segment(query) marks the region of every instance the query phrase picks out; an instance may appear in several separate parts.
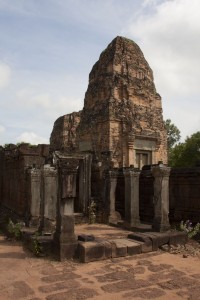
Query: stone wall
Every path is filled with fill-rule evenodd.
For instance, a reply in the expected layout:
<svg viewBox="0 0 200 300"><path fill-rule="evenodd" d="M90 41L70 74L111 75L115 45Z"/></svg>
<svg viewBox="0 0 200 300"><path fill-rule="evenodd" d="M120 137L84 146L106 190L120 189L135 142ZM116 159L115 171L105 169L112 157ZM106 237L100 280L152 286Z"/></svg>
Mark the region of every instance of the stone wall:
<svg viewBox="0 0 200 300"><path fill-rule="evenodd" d="M28 218L30 214L28 201L29 187L28 179L27 174L27 170L32 169L39 168L43 165L48 158L49 152L49 146L45 145L31 146L27 144L22 144L18 146L11 144L5 148L1 147L0 152L0 204L4 205L11 210L15 211L18 215L24 218Z"/></svg>
<svg viewBox="0 0 200 300"><path fill-rule="evenodd" d="M191 220L194 222L200 222L200 167L194 168L182 168L172 169L170 177L170 215L171 219L176 221L185 220Z"/></svg>
<svg viewBox="0 0 200 300"><path fill-rule="evenodd" d="M182 168L172 169L170 173L169 188L169 207L170 205L169 217L171 222L179 222L182 220L192 220L192 222L200 222L200 168ZM142 171L140 177L140 216L142 221L153 221L153 179L152 175L150 171Z"/></svg>
<svg viewBox="0 0 200 300"><path fill-rule="evenodd" d="M81 112L80 110L79 112L75 112L60 117L55 121L53 129L51 134L50 141L50 151L52 152L58 150L64 150L70 152L75 150L76 148L76 130L80 122Z"/></svg>

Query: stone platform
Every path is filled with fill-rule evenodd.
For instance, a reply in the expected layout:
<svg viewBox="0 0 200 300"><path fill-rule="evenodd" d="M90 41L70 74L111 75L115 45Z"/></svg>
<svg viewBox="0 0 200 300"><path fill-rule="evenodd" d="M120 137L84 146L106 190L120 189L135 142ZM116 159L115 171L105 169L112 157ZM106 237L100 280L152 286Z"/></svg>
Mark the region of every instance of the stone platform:
<svg viewBox="0 0 200 300"><path fill-rule="evenodd" d="M78 248L77 250L78 256L81 262L89 262L119 257L131 256L136 254L145 253L149 252L156 251L162 246L166 244L172 245L185 244L187 241L187 235L183 232L175 231L161 232L163 233L150 231L144 232L134 232L121 229L101 224L96 224L94 225L82 225L78 226L76 231L78 235Z"/></svg>
<svg viewBox="0 0 200 300"><path fill-rule="evenodd" d="M187 236L184 232L174 231L162 232L164 233L156 232L134 232L115 227L110 226L103 224L95 224L91 225L85 224L75 226L75 231L78 241L75 258L84 263L120 257L132 256L138 254L156 251L162 246L166 244L172 245L185 244L187 241ZM54 253L53 236L47 236L38 236L37 241L42 252L49 254L50 252ZM26 229L23 235L29 248L33 251L34 247L33 248L35 237L34 233L29 229L26 233Z"/></svg>

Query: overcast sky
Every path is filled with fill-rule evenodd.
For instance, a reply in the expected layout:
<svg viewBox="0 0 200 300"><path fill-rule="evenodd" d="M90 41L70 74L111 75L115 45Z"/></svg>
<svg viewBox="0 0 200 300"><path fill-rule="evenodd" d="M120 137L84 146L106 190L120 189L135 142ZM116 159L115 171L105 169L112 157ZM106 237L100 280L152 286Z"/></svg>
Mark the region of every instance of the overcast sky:
<svg viewBox="0 0 200 300"><path fill-rule="evenodd" d="M140 47L153 70L157 92L161 95L162 99L164 119L170 118L181 131L182 141L188 135L200 130L200 0L8 0L0 0L0 145L25 141L33 144L42 143L48 143L54 122L59 116L82 109L84 97L87 88L89 72L101 53L116 36L120 35L134 40Z"/></svg>

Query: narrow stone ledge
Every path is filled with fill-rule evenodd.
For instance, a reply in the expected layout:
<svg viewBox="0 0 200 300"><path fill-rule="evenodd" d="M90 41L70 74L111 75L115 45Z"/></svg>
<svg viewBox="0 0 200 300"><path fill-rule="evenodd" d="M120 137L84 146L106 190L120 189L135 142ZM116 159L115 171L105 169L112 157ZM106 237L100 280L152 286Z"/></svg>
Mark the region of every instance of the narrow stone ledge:
<svg viewBox="0 0 200 300"><path fill-rule="evenodd" d="M143 233L132 233L128 235L128 239L130 239L135 240L133 241L141 244L141 249L143 254L144 253L151 252L153 250L152 245L152 241L149 236Z"/></svg>
<svg viewBox="0 0 200 300"><path fill-rule="evenodd" d="M183 245L187 243L188 239L187 233L183 232L175 231L177 232L170 232L169 240L169 244L172 245L176 245L180 244Z"/></svg>
<svg viewBox="0 0 200 300"><path fill-rule="evenodd" d="M170 233L168 232L163 233L155 232L149 232L145 233L147 237L148 235L152 241L152 251L157 251L159 247L160 247L165 244L168 244L169 243L169 239Z"/></svg>
<svg viewBox="0 0 200 300"><path fill-rule="evenodd" d="M132 240L124 239L123 240L124 242L127 247L127 254L132 256L133 255L139 254L142 253L142 244L139 243Z"/></svg>
<svg viewBox="0 0 200 300"><path fill-rule="evenodd" d="M96 238L92 235L80 234L82 235L78 235L78 240L81 241L85 242L94 241L95 239Z"/></svg>

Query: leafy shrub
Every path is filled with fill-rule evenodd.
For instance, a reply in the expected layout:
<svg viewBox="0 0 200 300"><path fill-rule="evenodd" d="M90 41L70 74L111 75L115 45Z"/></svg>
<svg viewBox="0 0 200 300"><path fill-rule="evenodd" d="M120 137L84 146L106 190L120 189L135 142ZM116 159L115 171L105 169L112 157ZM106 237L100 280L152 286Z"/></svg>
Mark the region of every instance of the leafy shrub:
<svg viewBox="0 0 200 300"><path fill-rule="evenodd" d="M11 238L12 237L13 237L17 239L20 239L22 234L21 232L22 226L23 228L23 224L22 222L14 223L10 218L7 226L7 228L8 232Z"/></svg>
<svg viewBox="0 0 200 300"><path fill-rule="evenodd" d="M38 236L41 234L39 232L35 232L33 243L33 251L36 256L40 256L40 255L42 251L41 246L38 240Z"/></svg>
<svg viewBox="0 0 200 300"><path fill-rule="evenodd" d="M96 220L96 204L93 200L88 208L89 220L89 222L90 224L94 224Z"/></svg>
<svg viewBox="0 0 200 300"><path fill-rule="evenodd" d="M180 226L180 230L186 232L188 236L188 238L192 238L193 237L197 234L200 233L200 223L197 223L194 227L191 221L189 220L185 221L187 222L181 221Z"/></svg>

